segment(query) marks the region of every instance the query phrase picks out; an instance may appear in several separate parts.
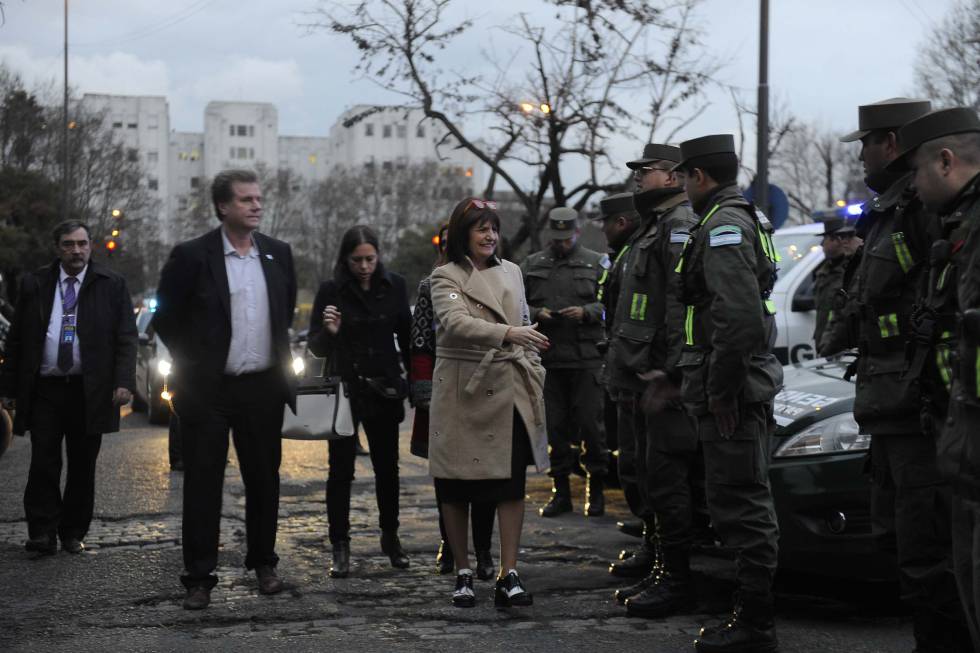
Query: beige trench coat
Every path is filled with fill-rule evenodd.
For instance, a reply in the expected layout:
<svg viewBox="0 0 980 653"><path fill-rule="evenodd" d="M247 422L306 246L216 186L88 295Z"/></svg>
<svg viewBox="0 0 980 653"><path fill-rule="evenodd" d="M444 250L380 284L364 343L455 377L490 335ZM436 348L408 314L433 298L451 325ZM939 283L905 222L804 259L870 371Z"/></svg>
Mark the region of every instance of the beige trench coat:
<svg viewBox="0 0 980 653"><path fill-rule="evenodd" d="M509 327L528 324L528 311L520 268L508 260L478 272L468 263L461 265L450 263L436 269L431 276L432 303L437 323L436 338L437 347L430 412L429 468L433 477L472 480L510 478L514 408L526 426L537 469L544 472L548 465L543 389L545 372L536 353L504 342L504 336Z"/></svg>

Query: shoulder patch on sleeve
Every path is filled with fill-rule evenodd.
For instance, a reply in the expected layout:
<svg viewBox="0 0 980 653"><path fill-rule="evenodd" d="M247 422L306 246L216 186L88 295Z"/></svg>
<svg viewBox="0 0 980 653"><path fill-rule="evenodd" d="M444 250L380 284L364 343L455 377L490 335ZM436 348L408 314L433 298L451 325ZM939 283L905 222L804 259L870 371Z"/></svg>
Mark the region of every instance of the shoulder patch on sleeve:
<svg viewBox="0 0 980 653"><path fill-rule="evenodd" d="M690 232L683 230L676 230L670 232L670 243L675 244L684 244L689 240L690 236Z"/></svg>
<svg viewBox="0 0 980 653"><path fill-rule="evenodd" d="M610 258L608 254L604 254L599 261L598 264L601 268L608 270L611 266L611 262Z"/></svg>
<svg viewBox="0 0 980 653"><path fill-rule="evenodd" d="M712 229L709 233L709 246L714 247L740 244L742 240L742 233L740 227L733 225L721 225Z"/></svg>

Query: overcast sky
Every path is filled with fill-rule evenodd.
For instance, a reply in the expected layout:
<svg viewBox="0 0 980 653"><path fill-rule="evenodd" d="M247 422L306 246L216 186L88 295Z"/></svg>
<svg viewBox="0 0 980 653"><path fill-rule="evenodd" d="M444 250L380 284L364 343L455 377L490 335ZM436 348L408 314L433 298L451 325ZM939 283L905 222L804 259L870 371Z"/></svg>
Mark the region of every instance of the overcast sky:
<svg viewBox="0 0 980 653"><path fill-rule="evenodd" d="M211 100L271 101L278 106L281 135L324 135L342 110L358 103L392 103L400 100L352 74L356 53L348 40L322 32L310 35L302 26L318 0L70 0L70 79L79 92L165 95L170 101L171 127L183 131L202 131L204 106ZM915 91L912 68L917 48L953 4L950 0L771 0L771 94L799 116L844 133L856 127L856 105ZM30 81L52 80L61 84L62 0L5 0L6 22L0 29L0 58ZM754 101L758 70L758 0L707 0L699 14L710 50L726 63L719 80L745 89L745 97ZM535 0L457 0L457 10L475 19L488 36L481 47L496 41L492 27L506 23L517 11L529 11L543 18L554 12ZM729 97L718 91L708 112L679 136L686 137L737 129ZM480 51L476 48L453 55L462 70L481 65Z"/></svg>

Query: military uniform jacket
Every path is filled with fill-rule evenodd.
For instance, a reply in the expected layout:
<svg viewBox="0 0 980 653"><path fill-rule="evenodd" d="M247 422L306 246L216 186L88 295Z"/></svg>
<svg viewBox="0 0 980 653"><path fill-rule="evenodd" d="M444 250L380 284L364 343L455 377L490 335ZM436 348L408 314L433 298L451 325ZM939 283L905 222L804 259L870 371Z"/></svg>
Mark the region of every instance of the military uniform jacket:
<svg viewBox="0 0 980 653"><path fill-rule="evenodd" d="M717 188L706 204L705 214L696 225L675 269L681 276L682 301L685 305L684 344L677 366L682 372L682 397L688 411L694 415L707 415L709 401L748 403L771 402L782 382L782 369L772 352L775 334L774 308L768 297L775 280L775 262L778 258L770 237L772 227L768 220L741 196L736 186L732 184Z"/></svg>
<svg viewBox="0 0 980 653"><path fill-rule="evenodd" d="M926 360L927 365L934 365L942 383L937 389L950 389L949 415L937 445L937 460L940 470L957 493L975 500L980 500L980 343L968 341L957 324L956 314L966 310L980 308L980 176L972 180L952 204L952 208L943 219L944 238L949 244L947 260L934 260L929 285L928 302L936 308L935 346Z"/></svg>
<svg viewBox="0 0 980 653"><path fill-rule="evenodd" d="M833 259L825 259L814 272L814 292L816 315L814 337L815 344L819 345L822 339L824 331L832 319L837 298L844 283L844 275L849 257L840 256Z"/></svg>
<svg viewBox="0 0 980 653"><path fill-rule="evenodd" d="M542 356L544 368L565 368L592 369L601 367L602 361L597 344L603 339L604 307L597 299L598 281L601 274L610 265L608 256L576 245L566 257L557 258L549 248L528 257L521 266L524 279L531 322L538 322L538 329L550 338L551 346ZM585 311L584 321L580 322L557 316L557 310L580 305ZM550 320L539 320L541 308L548 308L556 317Z"/></svg>
<svg viewBox="0 0 980 653"><path fill-rule="evenodd" d="M906 347L911 331L911 316L917 293L928 267L925 261L935 234L930 232L930 218L909 186L911 178L907 175L898 180L884 193L867 204L858 226L867 230L850 300L857 303L848 313L857 324L848 330L856 335L859 352L854 415L863 432L875 434L899 434L920 432L920 388L917 376L906 374Z"/></svg>
<svg viewBox="0 0 980 653"><path fill-rule="evenodd" d="M674 270L682 249L698 219L682 191L669 196L646 217L631 241L630 249L625 256L610 334L607 374L611 388L641 393L645 384L637 376L652 369L664 370L673 376L683 340L684 310L677 295L678 290Z"/></svg>

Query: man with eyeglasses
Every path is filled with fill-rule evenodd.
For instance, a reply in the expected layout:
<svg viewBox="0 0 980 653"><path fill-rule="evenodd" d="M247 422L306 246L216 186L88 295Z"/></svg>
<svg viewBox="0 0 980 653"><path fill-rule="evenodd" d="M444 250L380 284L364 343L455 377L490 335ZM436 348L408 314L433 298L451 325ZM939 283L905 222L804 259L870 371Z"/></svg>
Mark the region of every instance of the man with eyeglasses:
<svg viewBox="0 0 980 653"><path fill-rule="evenodd" d="M815 306L816 312L814 339L816 345L820 344L825 330L833 315L836 300L844 283L844 275L849 261L862 242L855 232L855 227L843 218L835 217L824 221L824 230L821 243L825 258L813 273Z"/></svg>
<svg viewBox="0 0 980 653"><path fill-rule="evenodd" d="M52 233L58 260L22 277L15 315L7 340L6 357L0 375L0 396L7 405L16 397L15 434L31 433L31 459L24 501L29 538L24 548L41 556L56 554L58 538L65 552L80 554L93 515L96 465L103 434L119 431L121 405L130 401L135 384L137 332L131 299L124 277L91 260L91 241L88 228L80 222L69 221L59 224ZM67 455L67 478L63 493L60 488L63 440Z"/></svg>
<svg viewBox="0 0 980 653"><path fill-rule="evenodd" d="M522 264L530 318L549 339L552 345L542 353L542 363L547 372L544 390L550 461L549 475L553 477L553 496L539 511L543 517L554 517L573 510L569 478L575 464L573 448L583 446L582 459L588 475L585 508L586 517L604 515L603 483L608 469L608 456L603 419L604 404L601 383L602 357L598 347L604 336L604 310L597 298L599 277L610 265L609 256L581 246L578 242L580 233L578 211L569 207L556 207L549 212L548 227L543 236L550 241L545 249L528 257Z"/></svg>

